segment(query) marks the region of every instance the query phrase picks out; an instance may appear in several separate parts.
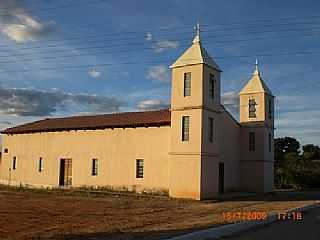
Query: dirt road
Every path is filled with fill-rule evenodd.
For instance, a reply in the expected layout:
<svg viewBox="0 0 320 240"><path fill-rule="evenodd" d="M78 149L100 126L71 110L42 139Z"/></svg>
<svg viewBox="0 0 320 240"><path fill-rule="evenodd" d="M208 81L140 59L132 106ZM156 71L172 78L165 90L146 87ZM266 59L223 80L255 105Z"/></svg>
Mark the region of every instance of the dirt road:
<svg viewBox="0 0 320 240"><path fill-rule="evenodd" d="M84 194L77 196L53 193L39 193L32 191L8 191L0 190L0 239L99 239L107 237L107 239L161 239L172 236L225 223L222 217L222 212L237 211L262 211L275 212L312 203L319 199L319 195L294 195L280 194L254 197L218 202L201 202L186 200L174 200L166 198L161 198L112 195L106 195L99 197L88 196Z"/></svg>

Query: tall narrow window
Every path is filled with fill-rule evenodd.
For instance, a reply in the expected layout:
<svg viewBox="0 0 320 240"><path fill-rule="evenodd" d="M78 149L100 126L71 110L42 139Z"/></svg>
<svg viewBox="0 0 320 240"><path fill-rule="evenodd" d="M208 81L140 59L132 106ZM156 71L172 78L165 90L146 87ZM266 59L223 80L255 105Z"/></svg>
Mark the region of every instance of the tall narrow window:
<svg viewBox="0 0 320 240"><path fill-rule="evenodd" d="M42 157L40 157L38 163L38 171L41 172L43 171L43 161Z"/></svg>
<svg viewBox="0 0 320 240"><path fill-rule="evenodd" d="M93 176L97 176L98 174L98 159L92 159L92 168L91 175Z"/></svg>
<svg viewBox="0 0 320 240"><path fill-rule="evenodd" d="M191 72L186 72L188 73L184 73L184 96L191 96Z"/></svg>
<svg viewBox="0 0 320 240"><path fill-rule="evenodd" d="M249 99L249 118L255 118L256 116L256 103L254 99Z"/></svg>
<svg viewBox="0 0 320 240"><path fill-rule="evenodd" d="M213 74L210 74L209 85L209 94L211 99L214 99L215 95L215 79Z"/></svg>
<svg viewBox="0 0 320 240"><path fill-rule="evenodd" d="M253 132L249 132L249 151L255 151L255 133Z"/></svg>
<svg viewBox="0 0 320 240"><path fill-rule="evenodd" d="M213 118L209 117L209 142L213 142L214 127Z"/></svg>
<svg viewBox="0 0 320 240"><path fill-rule="evenodd" d="M143 178L144 174L144 160L142 159L137 159L136 162L136 178Z"/></svg>
<svg viewBox="0 0 320 240"><path fill-rule="evenodd" d="M189 131L190 117L188 116L183 116L182 119L182 141L189 141Z"/></svg>
<svg viewBox="0 0 320 240"><path fill-rule="evenodd" d="M15 155L13 158L12 167L12 169L15 170L16 169L17 159Z"/></svg>
<svg viewBox="0 0 320 240"><path fill-rule="evenodd" d="M269 114L267 115L269 115L269 119L272 119L272 103L271 99L269 99L268 104L268 110Z"/></svg>
<svg viewBox="0 0 320 240"><path fill-rule="evenodd" d="M269 140L269 152L271 152L272 148L272 140L270 132L268 136Z"/></svg>

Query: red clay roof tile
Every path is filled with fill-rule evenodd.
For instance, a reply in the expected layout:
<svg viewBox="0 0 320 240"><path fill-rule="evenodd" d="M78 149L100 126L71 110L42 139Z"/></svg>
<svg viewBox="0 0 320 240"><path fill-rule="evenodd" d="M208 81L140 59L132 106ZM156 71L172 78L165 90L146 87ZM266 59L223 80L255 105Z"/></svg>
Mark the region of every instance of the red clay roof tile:
<svg viewBox="0 0 320 240"><path fill-rule="evenodd" d="M171 113L169 109L162 110L153 111L137 112L127 112L121 113L109 114L90 116L76 116L61 118L51 118L33 122L6 129L7 130L2 131L3 134L20 134L24 133L45 132L67 131L72 130L90 130L110 128L137 127L161 126L170 125L171 123Z"/></svg>

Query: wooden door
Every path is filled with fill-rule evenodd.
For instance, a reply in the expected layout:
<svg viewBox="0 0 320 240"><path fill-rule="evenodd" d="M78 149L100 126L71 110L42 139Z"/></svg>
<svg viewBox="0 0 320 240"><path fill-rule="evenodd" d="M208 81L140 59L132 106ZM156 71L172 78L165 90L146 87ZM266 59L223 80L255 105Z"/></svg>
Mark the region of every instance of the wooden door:
<svg viewBox="0 0 320 240"><path fill-rule="evenodd" d="M60 186L64 186L69 187L67 186L72 186L72 159L61 159L60 162L60 173L59 184Z"/></svg>

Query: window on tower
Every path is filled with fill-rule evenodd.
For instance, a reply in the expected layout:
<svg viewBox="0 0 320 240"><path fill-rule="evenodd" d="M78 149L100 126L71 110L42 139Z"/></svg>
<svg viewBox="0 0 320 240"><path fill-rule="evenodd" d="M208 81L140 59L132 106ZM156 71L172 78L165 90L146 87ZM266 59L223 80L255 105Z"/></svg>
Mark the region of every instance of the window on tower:
<svg viewBox="0 0 320 240"><path fill-rule="evenodd" d="M268 138L269 144L269 152L271 152L272 148L272 137L270 132L268 136L269 140Z"/></svg>
<svg viewBox="0 0 320 240"><path fill-rule="evenodd" d="M255 132L249 132L249 151L255 151Z"/></svg>
<svg viewBox="0 0 320 240"><path fill-rule="evenodd" d="M256 103L254 99L249 99L249 118L255 118L256 116Z"/></svg>
<svg viewBox="0 0 320 240"><path fill-rule="evenodd" d="M215 79L213 74L210 74L209 85L209 94L211 99L214 99L215 95Z"/></svg>
<svg viewBox="0 0 320 240"><path fill-rule="evenodd" d="M268 116L269 114L269 119L272 119L272 102L270 98L268 101L268 114L269 112Z"/></svg>
<svg viewBox="0 0 320 240"><path fill-rule="evenodd" d="M214 121L212 117L209 117L209 142L213 142L214 127Z"/></svg>
<svg viewBox="0 0 320 240"><path fill-rule="evenodd" d="M189 141L189 127L190 117L188 116L183 116L182 119L182 141Z"/></svg>
<svg viewBox="0 0 320 240"><path fill-rule="evenodd" d="M184 94L185 98L187 96L191 96L191 72L186 72L188 73L184 73Z"/></svg>

